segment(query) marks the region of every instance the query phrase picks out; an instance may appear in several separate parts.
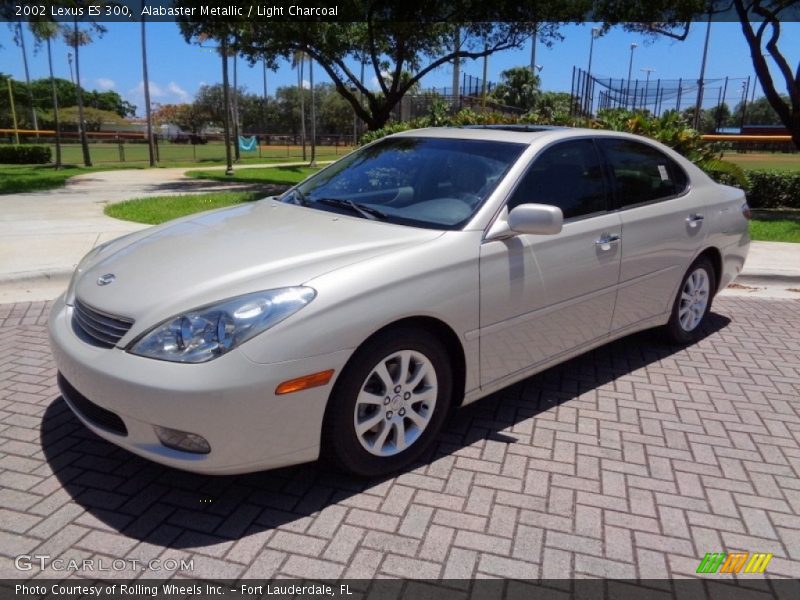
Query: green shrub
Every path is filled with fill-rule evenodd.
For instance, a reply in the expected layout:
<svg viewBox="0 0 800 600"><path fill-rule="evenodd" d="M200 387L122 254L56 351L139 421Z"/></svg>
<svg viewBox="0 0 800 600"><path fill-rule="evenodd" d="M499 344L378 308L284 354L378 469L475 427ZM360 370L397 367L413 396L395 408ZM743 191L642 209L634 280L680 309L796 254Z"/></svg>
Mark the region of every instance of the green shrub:
<svg viewBox="0 0 800 600"><path fill-rule="evenodd" d="M417 124L417 121L409 121L407 122L392 122L380 129L366 132L361 138L360 141L361 145L365 145L383 137L396 133L420 127L428 126Z"/></svg>
<svg viewBox="0 0 800 600"><path fill-rule="evenodd" d="M785 208L800 209L800 173L773 171L751 171L747 174L750 185L750 190L747 196L748 202L751 208Z"/></svg>
<svg viewBox="0 0 800 600"><path fill-rule="evenodd" d="M647 112L627 110L623 108L599 110L597 117L589 126L596 128L627 132L652 138L670 147L690 160L700 165L719 158L719 152L715 146L702 140L701 134L690 126L683 116L675 111L667 111L659 117L655 117Z"/></svg>
<svg viewBox="0 0 800 600"><path fill-rule="evenodd" d="M750 190L750 183L744 170L739 166L733 163L722 160L712 160L699 165L712 179L718 183L735 187L745 190Z"/></svg>
<svg viewBox="0 0 800 600"><path fill-rule="evenodd" d="M51 162L51 150L49 146L41 145L0 145L0 163L5 164L46 164Z"/></svg>

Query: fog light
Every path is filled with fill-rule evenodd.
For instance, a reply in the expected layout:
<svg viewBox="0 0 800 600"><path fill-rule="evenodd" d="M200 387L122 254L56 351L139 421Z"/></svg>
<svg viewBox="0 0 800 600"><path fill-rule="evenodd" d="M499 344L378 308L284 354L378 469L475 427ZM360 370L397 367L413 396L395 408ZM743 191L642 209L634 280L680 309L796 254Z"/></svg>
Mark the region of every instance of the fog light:
<svg viewBox="0 0 800 600"><path fill-rule="evenodd" d="M163 445L169 448L187 452L202 454L206 454L210 452L210 446L208 440L197 434L153 425L157 436Z"/></svg>

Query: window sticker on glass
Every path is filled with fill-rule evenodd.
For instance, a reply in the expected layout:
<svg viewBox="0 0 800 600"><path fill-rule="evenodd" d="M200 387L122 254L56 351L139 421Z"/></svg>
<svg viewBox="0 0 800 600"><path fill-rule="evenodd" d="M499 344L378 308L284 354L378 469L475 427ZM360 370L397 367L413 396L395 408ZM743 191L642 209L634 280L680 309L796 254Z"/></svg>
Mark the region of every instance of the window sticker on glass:
<svg viewBox="0 0 800 600"><path fill-rule="evenodd" d="M658 165L658 170L662 181L668 181L669 179L668 171L664 165Z"/></svg>

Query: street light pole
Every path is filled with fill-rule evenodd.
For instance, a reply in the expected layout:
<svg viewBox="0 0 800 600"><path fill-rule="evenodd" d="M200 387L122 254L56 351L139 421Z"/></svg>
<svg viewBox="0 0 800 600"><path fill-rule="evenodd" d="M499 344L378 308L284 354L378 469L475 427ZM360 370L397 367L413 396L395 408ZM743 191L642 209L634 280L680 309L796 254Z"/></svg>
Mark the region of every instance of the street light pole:
<svg viewBox="0 0 800 600"><path fill-rule="evenodd" d="M591 76L592 69L593 47L595 38L599 37L600 28L596 27L591 28L590 43L590 47L588 64L587 75L587 82L585 90L585 112L591 112L592 98L591 90L592 74Z"/></svg>
<svg viewBox="0 0 800 600"><path fill-rule="evenodd" d="M700 114L702 105L704 88L704 77L705 71L710 37L712 17L712 13L710 10L709 12L704 47L701 65L701 69L698 81L698 89L696 101L693 128L698 131L700 124Z"/></svg>
<svg viewBox="0 0 800 600"><path fill-rule="evenodd" d="M747 103L748 87L750 84L750 80L749 75L747 81L742 81L742 99L741 103L742 107L740 125L740 134L743 128L747 110ZM755 82L752 83L755 85Z"/></svg>
<svg viewBox="0 0 800 600"><path fill-rule="evenodd" d="M640 69L641 71L646 72L646 85L644 93L644 99L643 106L646 110L647 108L649 92L649 81L651 73L657 69L650 67Z"/></svg>
<svg viewBox="0 0 800 600"><path fill-rule="evenodd" d="M638 46L638 43L630 43L630 56L628 73L627 80L626 105L626 108L630 101L630 85L632 73L632 67L634 51Z"/></svg>

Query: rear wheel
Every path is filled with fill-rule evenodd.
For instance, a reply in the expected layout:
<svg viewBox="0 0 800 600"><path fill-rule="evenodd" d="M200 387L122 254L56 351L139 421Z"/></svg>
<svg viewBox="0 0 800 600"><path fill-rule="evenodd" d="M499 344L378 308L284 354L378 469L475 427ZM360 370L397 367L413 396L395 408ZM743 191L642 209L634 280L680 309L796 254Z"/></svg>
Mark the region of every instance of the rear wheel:
<svg viewBox="0 0 800 600"><path fill-rule="evenodd" d="M440 429L449 409L452 391L452 373L447 352L439 340L420 329L400 329L385 332L369 341L352 357L334 388L324 426L324 438L329 456L342 468L358 475L373 476L389 473L407 466L427 449Z"/></svg>
<svg viewBox="0 0 800 600"><path fill-rule="evenodd" d="M703 322L705 321L710 310L716 285L715 271L709 259L705 257L701 257L690 267L683 279L674 303L670 319L665 329L666 335L669 340L676 343L684 344L694 341L700 337Z"/></svg>

